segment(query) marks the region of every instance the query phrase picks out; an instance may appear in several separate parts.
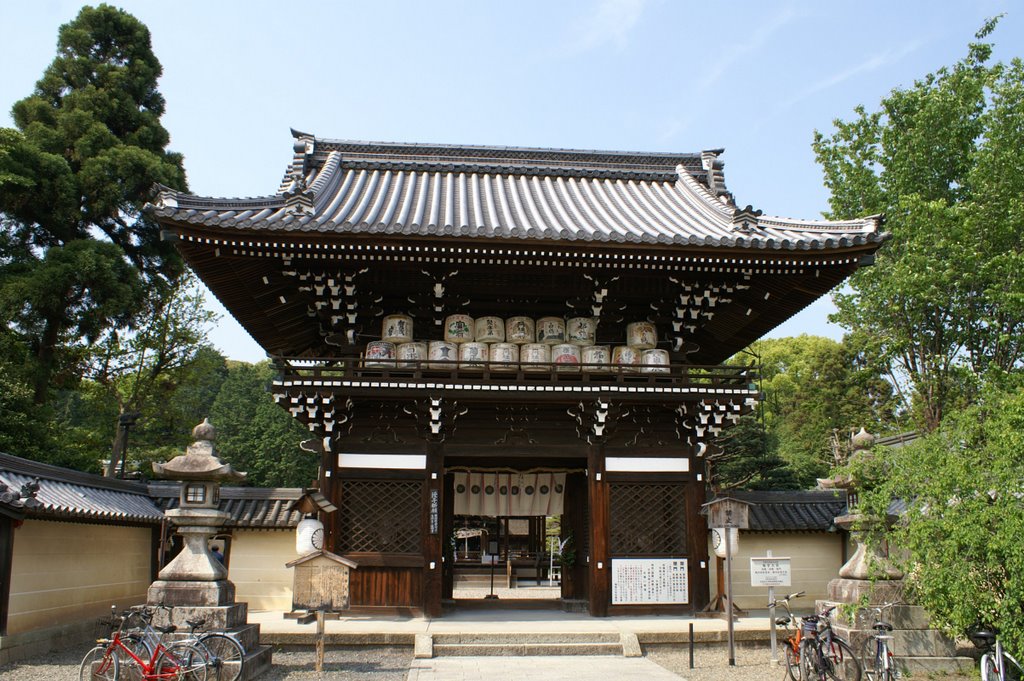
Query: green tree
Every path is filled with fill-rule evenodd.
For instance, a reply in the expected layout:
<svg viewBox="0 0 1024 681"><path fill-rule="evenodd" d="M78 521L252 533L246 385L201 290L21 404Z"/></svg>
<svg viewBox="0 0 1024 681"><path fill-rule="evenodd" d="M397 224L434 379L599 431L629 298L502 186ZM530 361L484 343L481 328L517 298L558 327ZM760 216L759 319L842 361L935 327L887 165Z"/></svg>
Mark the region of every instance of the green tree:
<svg viewBox="0 0 1024 681"><path fill-rule="evenodd" d="M765 433L758 442L749 431L756 423L748 423L745 430L726 431L718 443L729 463L724 467L720 463L721 484L741 484L762 489L776 484L787 487L811 487L836 464L829 443L834 430L845 432L863 427L873 432L887 432L896 428L895 402L891 386L883 377L880 370L852 345L817 336L802 335L798 337L760 340L729 360L729 364L741 364L754 358L761 371L759 387L765 397L758 409L758 423L763 423ZM765 466L764 474L755 473L758 466ZM779 460L785 463L785 469L776 465Z"/></svg>
<svg viewBox="0 0 1024 681"><path fill-rule="evenodd" d="M975 405L948 415L938 429L905 447L875 452L875 468L884 471L871 490L861 493L862 508L879 518L894 498L906 501L906 511L888 537L891 544L902 548L902 564L913 599L931 613L934 623L956 637L978 621L999 627L1001 640L1016 654L1024 650L1024 556L1020 539L1024 534L1024 479L1020 475L1021 455L1024 450L1024 381L1020 375L988 381Z"/></svg>
<svg viewBox="0 0 1024 681"><path fill-rule="evenodd" d="M308 486L318 475L319 455L300 450L299 443L310 438L312 434L275 403L267 389L276 374L268 361L253 365L242 363L230 363L227 375L211 410L210 420L217 429L217 447L222 457L237 469L248 472L248 481L255 486L276 486L299 487Z"/></svg>
<svg viewBox="0 0 1024 681"><path fill-rule="evenodd" d="M108 330L131 326L153 290L165 287L182 272L182 262L169 244L160 240L158 226L141 211L156 182L184 190L186 186L181 156L165 150L170 137L160 123L165 103L156 86L162 67L151 50L149 29L131 15L108 5L83 8L74 21L60 27L56 56L30 96L16 103L12 111L16 129L0 129L0 317L28 348L35 404L45 403L51 385L78 379L86 349Z"/></svg>
<svg viewBox="0 0 1024 681"><path fill-rule="evenodd" d="M911 88L893 90L873 113L859 106L852 121L837 120L831 136L815 133L814 150L830 192L831 218L840 219L868 213L884 213L893 241L879 252L875 266L860 270L851 278L849 290L834 296L838 311L833 318L850 331L854 343L884 367L922 429L934 430L951 408L968 404L987 370L1018 370L1024 357L1024 290L1021 227L1024 222L1024 129L1019 125L1024 116L1024 68L1019 60L990 66L991 44L972 43L964 60L917 80ZM997 21L992 19L977 35L979 41L991 33Z"/></svg>

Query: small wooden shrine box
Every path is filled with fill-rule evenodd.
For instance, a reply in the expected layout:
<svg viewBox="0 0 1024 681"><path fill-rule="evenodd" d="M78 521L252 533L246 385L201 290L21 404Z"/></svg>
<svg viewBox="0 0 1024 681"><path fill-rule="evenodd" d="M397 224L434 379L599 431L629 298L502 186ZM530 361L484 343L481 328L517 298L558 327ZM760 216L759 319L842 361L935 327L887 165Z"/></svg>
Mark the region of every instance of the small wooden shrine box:
<svg viewBox="0 0 1024 681"><path fill-rule="evenodd" d="M346 610L350 607L349 570L357 568L357 563L327 551L319 550L303 556L286 564L287 568L294 568L292 611L313 611L317 610L332 611Z"/></svg>

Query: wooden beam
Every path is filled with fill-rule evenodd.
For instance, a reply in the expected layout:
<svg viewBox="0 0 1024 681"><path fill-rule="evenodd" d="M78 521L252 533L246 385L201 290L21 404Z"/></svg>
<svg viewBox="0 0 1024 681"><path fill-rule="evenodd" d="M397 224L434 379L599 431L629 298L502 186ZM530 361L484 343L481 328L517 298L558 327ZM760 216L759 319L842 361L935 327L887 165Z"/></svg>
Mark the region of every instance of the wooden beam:
<svg viewBox="0 0 1024 681"><path fill-rule="evenodd" d="M444 489L443 445L439 443L430 443L427 448L426 463L426 477L423 520L423 554L424 558L423 579L423 610L428 617L438 617L442 615L443 569L442 565L444 532L447 530L443 527Z"/></svg>
<svg viewBox="0 0 1024 681"><path fill-rule="evenodd" d="M603 617L607 616L610 599L610 577L611 571L609 547L609 499L608 484L604 479L604 453L601 445L593 445L589 448L587 466L590 520L589 524L590 536L589 591L588 598L590 615Z"/></svg>

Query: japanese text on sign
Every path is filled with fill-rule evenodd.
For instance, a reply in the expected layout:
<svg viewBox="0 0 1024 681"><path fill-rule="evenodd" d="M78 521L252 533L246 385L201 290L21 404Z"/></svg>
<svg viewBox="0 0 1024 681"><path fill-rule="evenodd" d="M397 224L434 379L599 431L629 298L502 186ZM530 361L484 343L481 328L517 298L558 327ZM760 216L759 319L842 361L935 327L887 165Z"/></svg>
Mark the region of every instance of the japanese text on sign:
<svg viewBox="0 0 1024 681"><path fill-rule="evenodd" d="M612 562L612 604L660 603L689 603L687 560L682 558L664 559L626 559L614 558Z"/></svg>
<svg viewBox="0 0 1024 681"><path fill-rule="evenodd" d="M751 557L750 562L751 585L755 587L766 587L791 586L791 560L787 557Z"/></svg>

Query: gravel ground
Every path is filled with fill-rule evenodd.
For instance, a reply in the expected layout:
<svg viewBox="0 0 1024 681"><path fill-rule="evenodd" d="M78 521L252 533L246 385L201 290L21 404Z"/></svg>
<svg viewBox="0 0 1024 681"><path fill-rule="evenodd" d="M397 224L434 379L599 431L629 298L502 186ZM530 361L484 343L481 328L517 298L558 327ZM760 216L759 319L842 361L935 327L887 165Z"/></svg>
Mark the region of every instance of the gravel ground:
<svg viewBox="0 0 1024 681"><path fill-rule="evenodd" d="M377 647L334 649L328 648L325 653L324 673L322 677L314 671L315 655L312 648L275 648L273 655L273 667L268 673L260 677L260 681L311 681L319 678L349 681L405 681L412 657L412 649L408 647ZM49 655L11 665L0 666L0 681L78 681L79 662L87 650L84 646L81 651Z"/></svg>
<svg viewBox="0 0 1024 681"><path fill-rule="evenodd" d="M314 670L315 656L310 648L275 648L273 657L274 665L269 673L261 677L261 681L311 681L319 678L349 681L405 681L412 658L412 649L405 647L379 647L332 649L326 650L324 674L320 678ZM736 648L736 667L728 667L726 647L696 647L694 669L689 669L689 653L685 647L656 646L647 650L647 657L659 665L689 681L782 681L785 677L785 666L770 666L770 653L768 648ZM85 648L72 653L47 655L36 659L0 667L0 681L77 681L79 662ZM945 675L930 677L941 681L977 681L975 676Z"/></svg>

